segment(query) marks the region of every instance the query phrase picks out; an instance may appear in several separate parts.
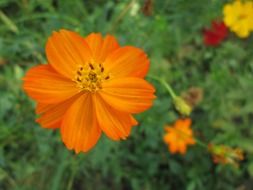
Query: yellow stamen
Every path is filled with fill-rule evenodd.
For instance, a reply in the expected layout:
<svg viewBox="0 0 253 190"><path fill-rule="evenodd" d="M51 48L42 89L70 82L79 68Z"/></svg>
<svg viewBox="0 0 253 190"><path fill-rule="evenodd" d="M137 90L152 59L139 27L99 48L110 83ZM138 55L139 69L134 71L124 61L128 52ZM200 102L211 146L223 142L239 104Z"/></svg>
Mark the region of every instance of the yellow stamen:
<svg viewBox="0 0 253 190"><path fill-rule="evenodd" d="M247 18L247 14L241 14L238 16L238 20L242 20Z"/></svg>
<svg viewBox="0 0 253 190"><path fill-rule="evenodd" d="M79 87L81 91L82 90L89 92L95 92L101 89L102 89L102 82L105 80L111 79L108 73L106 73L104 68L102 64L91 63L87 63L89 64L81 65L77 70L75 76L73 80L76 82L78 89Z"/></svg>

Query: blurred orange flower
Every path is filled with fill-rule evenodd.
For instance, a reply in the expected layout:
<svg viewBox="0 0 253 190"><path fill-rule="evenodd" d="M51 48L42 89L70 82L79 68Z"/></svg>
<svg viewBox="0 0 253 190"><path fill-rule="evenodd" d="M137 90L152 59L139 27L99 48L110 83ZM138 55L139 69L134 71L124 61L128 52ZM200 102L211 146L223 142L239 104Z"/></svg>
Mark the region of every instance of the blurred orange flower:
<svg viewBox="0 0 253 190"><path fill-rule="evenodd" d="M46 47L46 55L48 60L48 64L36 66L30 69L24 78L24 89L31 98L37 101L36 113L41 116L36 120L45 128L60 128L62 139L68 149L74 149L76 153L90 150L97 143L102 131L110 138L114 140L126 139L129 135L132 127L138 123L131 114L142 112L151 107L154 96L154 87L143 79L149 68L149 61L146 54L140 49L130 46L120 47L116 39L112 36L108 35L104 38L98 33L93 33L84 38L77 33L65 30L61 30L58 32L54 32L47 42Z"/></svg>
<svg viewBox="0 0 253 190"><path fill-rule="evenodd" d="M187 145L191 145L195 144L195 140L193 136L193 133L190 127L191 125L191 119L189 118L185 118L187 119L179 119L175 122L174 126L165 126L165 131L167 132L164 136L164 141L167 145L168 144L169 151L173 154L179 152L177 153L185 154L187 149Z"/></svg>

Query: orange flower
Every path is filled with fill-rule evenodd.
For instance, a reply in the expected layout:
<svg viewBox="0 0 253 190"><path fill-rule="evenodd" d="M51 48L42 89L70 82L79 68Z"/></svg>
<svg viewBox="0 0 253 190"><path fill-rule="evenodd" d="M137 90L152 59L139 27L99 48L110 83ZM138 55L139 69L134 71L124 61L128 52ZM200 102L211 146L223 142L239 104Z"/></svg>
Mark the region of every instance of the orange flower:
<svg viewBox="0 0 253 190"><path fill-rule="evenodd" d="M165 131L168 133L164 135L164 141L167 145L168 144L169 151L174 154L175 153L180 152L178 153L184 154L186 153L187 145L191 145L195 144L195 140L193 136L193 133L190 127L191 123L191 119L189 118L185 118L187 119L178 119L174 125L175 126L167 126L165 127Z"/></svg>
<svg viewBox="0 0 253 190"><path fill-rule="evenodd" d="M58 32L54 32L52 36L48 39L46 46L46 55L48 60L48 64L36 66L30 69L24 78L24 89L31 98L37 101L36 113L41 116L36 120L45 128L60 128L61 136L63 141L68 149L74 149L77 154L81 151L86 152L95 145L103 132L110 138L114 140L126 139L129 135L132 127L138 123L131 114L139 113L144 111L152 106L152 102L155 97L153 94L155 90L150 84L143 79L147 73L149 66L149 61L145 53L140 49L130 46L120 47L116 39L112 36L108 35L103 39L101 34L93 33L84 38L74 32L63 30Z"/></svg>

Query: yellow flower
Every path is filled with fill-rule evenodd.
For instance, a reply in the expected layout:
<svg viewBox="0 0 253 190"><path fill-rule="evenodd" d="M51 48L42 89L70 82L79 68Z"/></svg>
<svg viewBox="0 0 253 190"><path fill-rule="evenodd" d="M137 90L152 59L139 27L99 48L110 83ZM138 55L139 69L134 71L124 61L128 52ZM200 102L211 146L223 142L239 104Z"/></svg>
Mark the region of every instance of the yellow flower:
<svg viewBox="0 0 253 190"><path fill-rule="evenodd" d="M236 33L239 37L244 38L248 37L251 31L253 31L253 3L252 1L242 2L239 0L237 0L230 4L226 4L223 9L224 18L224 22L230 30Z"/></svg>

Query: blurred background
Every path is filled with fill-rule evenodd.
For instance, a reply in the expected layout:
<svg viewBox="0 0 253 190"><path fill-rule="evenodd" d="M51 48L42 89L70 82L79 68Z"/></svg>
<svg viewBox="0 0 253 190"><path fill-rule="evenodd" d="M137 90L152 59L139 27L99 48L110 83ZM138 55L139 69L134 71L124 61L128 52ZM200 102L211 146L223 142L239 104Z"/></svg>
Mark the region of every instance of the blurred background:
<svg viewBox="0 0 253 190"><path fill-rule="evenodd" d="M246 39L241 39L230 33L226 41L216 47L207 47L203 42L203 29L211 25L212 20L222 20L222 9L224 4L232 1L218 0L105 0L57 0L0 0L0 189L7 190L69 190L73 189L100 190L151 190L155 189L164 190L253 190L253 47L253 35ZM136 116L139 126L133 128L131 135L126 141L114 142L103 136L95 147L88 153L75 154L67 150L61 141L59 131L43 129L35 122L34 104L25 94L22 89L22 78L27 70L34 65L41 63L46 63L45 50L45 44L52 31L63 28L76 31L84 36L92 32L109 33L115 35L122 45L132 45L145 49L151 61L150 74L164 77L179 95L194 87L200 88L203 93L203 100L195 107L191 117L193 121L192 126L195 136L207 143L224 144L233 147L240 147L244 152L244 159L237 167L214 164L211 156L207 150L197 145L190 147L185 155L171 155L163 141L164 125L173 123L179 116L174 110L171 98L163 87L154 81L150 80L156 87L157 98L150 110Z"/></svg>

